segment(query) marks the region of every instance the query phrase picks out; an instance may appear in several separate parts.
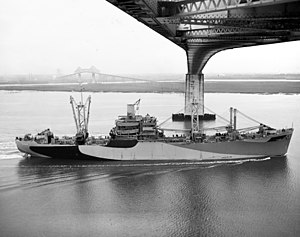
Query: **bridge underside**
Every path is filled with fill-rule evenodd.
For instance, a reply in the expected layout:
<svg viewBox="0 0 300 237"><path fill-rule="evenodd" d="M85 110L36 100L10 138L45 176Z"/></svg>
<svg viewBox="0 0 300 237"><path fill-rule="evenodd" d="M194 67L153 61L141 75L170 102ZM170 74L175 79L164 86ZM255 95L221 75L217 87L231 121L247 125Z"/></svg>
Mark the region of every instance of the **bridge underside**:
<svg viewBox="0 0 300 237"><path fill-rule="evenodd" d="M223 50L235 48L300 40L300 0L187 0L106 0L130 15L185 50L187 55L188 70L186 88L186 107L195 99L202 104L199 114L203 114L203 97L204 91L202 84L204 79L202 71L209 59L215 54ZM187 109L185 113L191 113Z"/></svg>

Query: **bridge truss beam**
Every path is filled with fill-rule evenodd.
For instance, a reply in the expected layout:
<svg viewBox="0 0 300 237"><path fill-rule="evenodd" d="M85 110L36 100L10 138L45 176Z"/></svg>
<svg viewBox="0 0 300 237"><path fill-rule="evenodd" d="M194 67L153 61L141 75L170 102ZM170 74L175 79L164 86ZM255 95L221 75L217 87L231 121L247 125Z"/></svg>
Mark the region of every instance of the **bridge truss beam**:
<svg viewBox="0 0 300 237"><path fill-rule="evenodd" d="M203 78L202 71L208 60L215 54L223 50L235 48L300 40L300 0L106 0L179 46L186 51L188 68L187 79L194 76ZM190 89L186 87L186 92Z"/></svg>
<svg viewBox="0 0 300 237"><path fill-rule="evenodd" d="M194 57L188 56L188 73L192 74L201 71L209 58L217 52L228 48L228 44L230 44L229 48L242 47L257 45L291 41L300 39L300 0L106 0L138 20L155 31L184 49L188 55L194 55L196 45L198 45L199 50L207 53L197 54L203 58L195 60L199 63L199 68L195 72L195 67L189 65L195 65ZM211 52L206 48L211 47Z"/></svg>
<svg viewBox="0 0 300 237"><path fill-rule="evenodd" d="M211 13L230 10L247 8L260 7L276 5L286 3L296 2L298 0L160 0L161 3L164 7L168 5L168 12L175 14L178 16L189 16L204 13Z"/></svg>

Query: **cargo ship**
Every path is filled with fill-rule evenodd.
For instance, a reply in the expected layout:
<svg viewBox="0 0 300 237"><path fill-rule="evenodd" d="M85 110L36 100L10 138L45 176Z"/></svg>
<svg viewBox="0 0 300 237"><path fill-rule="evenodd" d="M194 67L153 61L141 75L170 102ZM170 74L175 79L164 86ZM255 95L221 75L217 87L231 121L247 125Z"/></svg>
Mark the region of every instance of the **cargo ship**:
<svg viewBox="0 0 300 237"><path fill-rule="evenodd" d="M229 122L226 126L214 128L199 128L199 116L195 113L191 115L191 129L181 129L181 134L179 135L179 130L171 129L175 133L169 136L165 135L167 129L158 124L157 118L148 114L144 116L138 114L140 100L132 104L127 104L127 114L117 118L114 126L107 136L98 136L100 137L89 136L88 128L90 104L91 100L89 96L84 105L81 94L81 101L78 105L74 99L70 97L75 123L77 131L75 136L69 137L65 136L60 138L56 136L48 128L37 135L26 134L23 138L17 137L15 141L19 151L29 156L49 158L76 159L96 159L106 161L161 161L165 160L176 161L188 160L193 161L209 161L232 160L273 157L284 156L287 152L294 128L276 129L261 123L256 126L241 129L237 129L237 114L240 112L236 109L230 108L230 118ZM218 131L210 134L209 131Z"/></svg>

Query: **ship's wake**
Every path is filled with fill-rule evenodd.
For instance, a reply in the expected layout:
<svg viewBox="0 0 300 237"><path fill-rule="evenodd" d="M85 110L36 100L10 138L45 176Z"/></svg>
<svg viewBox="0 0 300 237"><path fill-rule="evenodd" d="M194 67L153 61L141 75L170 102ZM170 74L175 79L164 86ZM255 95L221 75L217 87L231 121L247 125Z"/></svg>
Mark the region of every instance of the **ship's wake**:
<svg viewBox="0 0 300 237"><path fill-rule="evenodd" d="M167 175L171 173L187 172L199 169L200 170L210 169L219 167L234 166L241 165L248 162L261 162L270 160L270 158L222 161L178 161L143 162L106 162L79 160L65 160L41 158L32 158L21 159L18 164L11 165L6 164L1 175L2 181L0 188L0 191L9 190L35 188L43 186L56 185L54 186L73 185L88 182L109 182L116 180L127 178L141 178L147 176ZM7 155L15 156L18 154L12 153Z"/></svg>
<svg viewBox="0 0 300 237"><path fill-rule="evenodd" d="M90 161L69 161L51 159L32 158L28 159L23 159L19 162L19 166L6 166L5 172L1 174L2 182L0 186L0 191L22 189L29 189L50 186L66 186L89 182L112 182L125 179L137 179L145 177L151 177L192 171L197 169L202 170L215 168L225 166L232 166L241 165L247 162L260 162L269 160L271 158L227 161L199 162L173 162L147 163L107 163L102 163ZM16 167L17 169L17 177L16 175Z"/></svg>

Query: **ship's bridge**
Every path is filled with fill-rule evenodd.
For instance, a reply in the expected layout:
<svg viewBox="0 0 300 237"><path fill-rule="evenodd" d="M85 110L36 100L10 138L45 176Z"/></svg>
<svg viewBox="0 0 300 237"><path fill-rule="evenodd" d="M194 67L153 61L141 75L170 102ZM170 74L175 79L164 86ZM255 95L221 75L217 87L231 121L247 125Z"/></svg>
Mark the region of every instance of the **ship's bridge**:
<svg viewBox="0 0 300 237"><path fill-rule="evenodd" d="M185 114L191 114L191 110L189 104L196 100L200 105L199 114L204 114L204 78L202 71L208 60L215 54L223 50L241 47L269 44L292 41L300 39L300 0L106 0L185 50L187 56L188 72L186 76Z"/></svg>

